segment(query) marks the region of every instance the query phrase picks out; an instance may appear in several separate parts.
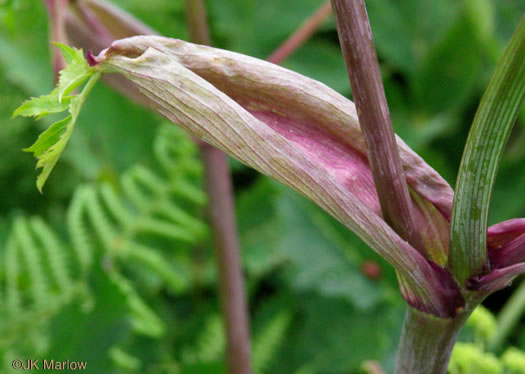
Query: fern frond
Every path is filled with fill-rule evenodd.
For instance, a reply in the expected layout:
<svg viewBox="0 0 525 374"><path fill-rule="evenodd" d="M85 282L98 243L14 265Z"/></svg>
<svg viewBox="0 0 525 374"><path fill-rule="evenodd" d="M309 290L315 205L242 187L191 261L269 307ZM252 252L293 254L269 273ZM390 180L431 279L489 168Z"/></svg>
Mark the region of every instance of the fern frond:
<svg viewBox="0 0 525 374"><path fill-rule="evenodd" d="M170 125L160 127L159 136L155 139L154 146L154 152L157 159L170 178L175 180L177 176L182 174L192 178L198 179L202 174L202 164L198 159L198 149L195 143L187 141L187 135L177 127ZM198 196L205 198L201 191Z"/></svg>
<svg viewBox="0 0 525 374"><path fill-rule="evenodd" d="M104 184L100 186L100 192L103 199L109 212L117 222L117 224L123 226L124 230L128 229L131 225L133 221L125 207L113 188L108 184Z"/></svg>
<svg viewBox="0 0 525 374"><path fill-rule="evenodd" d="M154 152L157 159L162 167L170 182L169 192L178 200L182 199L198 206L204 205L207 201L207 197L199 183L202 179L203 167L198 156L198 149L195 143L188 140L187 134L177 127L170 124L161 127L159 131L159 135L154 142Z"/></svg>
<svg viewBox="0 0 525 374"><path fill-rule="evenodd" d="M74 279L70 270L71 262L64 247L50 228L39 218L29 218L18 216L14 221L5 250L5 300L0 301L5 307L9 323L0 325L0 348L11 347L17 340L31 347L31 352L42 353L48 349L49 343L49 337L45 330L45 323L65 305L74 300L84 286L81 279Z"/></svg>
<svg viewBox="0 0 525 374"><path fill-rule="evenodd" d="M187 286L187 279L176 271L158 251L140 243L135 240L136 231L133 230L134 224L120 227L117 223L132 222L133 215L130 211L127 216L131 217L123 222L122 217L125 213L119 210L124 208L122 203L117 203L113 194L108 192L109 185L105 187L106 193L100 193L95 186L84 186L78 194L79 211L75 214L82 216L81 211L85 212L86 221L81 221L83 226L76 229L88 237L96 237L104 252L113 258L131 262L147 268L159 277L171 288L176 291L180 291ZM116 220L111 213L119 212ZM109 197L109 205L106 199ZM85 246L84 240L81 245Z"/></svg>
<svg viewBox="0 0 525 374"><path fill-rule="evenodd" d="M292 320L292 313L287 310L283 310L276 313L260 332L255 336L253 344L253 362L255 374L269 374L270 365L273 363L284 341L286 332Z"/></svg>
<svg viewBox="0 0 525 374"><path fill-rule="evenodd" d="M200 331L193 345L183 349L182 356L183 364L185 365L197 363L207 363L220 360L225 351L226 339L221 317L219 314L211 314L206 320L203 327Z"/></svg>
<svg viewBox="0 0 525 374"><path fill-rule="evenodd" d="M54 277L54 281L59 291L65 293L69 293L73 283L73 281L69 271L68 262L65 249L62 246L53 232L44 222L40 217L34 217L30 219L30 224L32 231L37 239L42 243L42 247L48 261L49 262L50 272Z"/></svg>
<svg viewBox="0 0 525 374"><path fill-rule="evenodd" d="M109 355L115 364L119 367L123 369L127 372L134 372L138 370L143 366L141 360L136 357L131 355L118 347L114 347L109 350Z"/></svg>
<svg viewBox="0 0 525 374"><path fill-rule="evenodd" d="M23 273L29 277L29 283L28 287L32 296L36 308L42 308L49 302L48 295L50 294L48 280L45 274L41 256L32 236L25 218L19 217L15 219L13 231L21 254L25 263L25 268L28 270Z"/></svg>
<svg viewBox="0 0 525 374"><path fill-rule="evenodd" d="M75 192L67 213L67 225L73 249L75 252L79 267L82 274L85 274L91 266L95 250L93 244L86 222L85 213L83 207L86 192L86 188L80 186Z"/></svg>
<svg viewBox="0 0 525 374"><path fill-rule="evenodd" d="M113 270L108 274L113 283L117 285L119 289L125 296L130 309L131 317L131 322L134 330L146 336L157 337L164 335L165 331L165 325L160 319L148 306L142 299L135 290L130 281L117 271Z"/></svg>
<svg viewBox="0 0 525 374"><path fill-rule="evenodd" d="M154 338L162 336L165 331L165 324L141 296L139 287L123 275L128 267L145 271L157 279L170 290L180 293L189 287L192 258L189 251L180 249L197 245L207 236L208 228L199 216L206 199L200 183L202 173L196 150L187 137L177 130L163 128L155 143L155 153L162 168L161 173L141 166L135 167L121 177L122 192L108 184L78 186L69 207L66 221L70 242L66 244L41 218L16 217L2 254L5 265L0 283L0 306L9 324L0 324L0 349L11 351L27 343L30 352L45 352L48 342L47 322L69 303L85 296L89 289L88 278L95 258L111 259L110 266L105 272L125 298L134 332ZM211 357L214 350L202 353L203 357Z"/></svg>
<svg viewBox="0 0 525 374"><path fill-rule="evenodd" d="M5 253L5 265L6 289L5 293L6 297L6 302L5 302L7 314L9 318L17 317L22 309L22 298L19 283L20 263L18 255L18 249L15 238L14 236L10 236L7 242Z"/></svg>
<svg viewBox="0 0 525 374"><path fill-rule="evenodd" d="M101 244L107 249L111 249L114 245L113 244L116 239L116 229L114 226L97 196L97 189L93 186L86 186L84 189L83 198L84 208L89 218L89 222Z"/></svg>
<svg viewBox="0 0 525 374"><path fill-rule="evenodd" d="M174 240L181 240L190 243L194 242L204 236L206 232L206 227L201 220L195 218L184 210L170 201L170 194L172 193L176 196L181 190L179 180L172 183L164 181L153 172L141 166L137 166L124 175L122 179L122 186L125 193L129 200L134 204L141 214L149 216L147 220L137 221L134 229L139 232L142 231L146 232L151 231L156 234L161 235ZM179 199L187 199L189 194L193 197L196 194L202 194L202 191L195 189L193 185L188 185L182 196L178 196ZM163 217L164 221L152 219L151 216L159 215Z"/></svg>
<svg viewBox="0 0 525 374"><path fill-rule="evenodd" d="M157 275L168 285L174 290L179 292L187 288L189 281L181 272L174 271L174 264L169 263L156 251L144 246L137 244L128 244L124 252L124 257L137 264L139 264L147 268Z"/></svg>

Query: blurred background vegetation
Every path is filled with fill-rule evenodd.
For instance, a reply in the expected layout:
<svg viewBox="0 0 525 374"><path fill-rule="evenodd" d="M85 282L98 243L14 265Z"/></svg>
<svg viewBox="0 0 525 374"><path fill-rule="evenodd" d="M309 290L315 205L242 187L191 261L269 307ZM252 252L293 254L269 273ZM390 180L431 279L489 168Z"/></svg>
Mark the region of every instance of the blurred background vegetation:
<svg viewBox="0 0 525 374"><path fill-rule="evenodd" d="M46 358L87 361L90 373L220 373L224 368L224 339L218 305L213 249L205 215L205 198L198 150L178 128L99 83L84 107L72 139L41 195L36 191L33 155L20 150L32 144L47 122L8 118L23 99L48 93L53 88L44 3L36 0L0 0L0 372L10 372L11 359ZM238 219L252 326L255 374L358 373L365 360L376 360L391 372L405 309L393 270L356 237L314 205L293 192L232 160ZM404 0L366 0L396 132L453 186L463 148L474 113L500 54L525 10L525 0ZM291 32L321 4L321 0L207 0L213 45L265 59ZM502 344L490 347L487 342L500 327L494 318L518 289L519 282L484 301L489 311L467 326L460 339L470 342L462 356L489 360L494 366L470 367L454 358L451 373L484 373L525 373L525 365L512 369L504 362L510 346L525 350L525 319L518 320L525 305L516 307L516 323ZM351 98L333 19L329 21L283 65L320 81ZM490 214L491 223L525 215L525 110L511 135L497 181ZM187 39L183 0L111 0L166 36Z"/></svg>

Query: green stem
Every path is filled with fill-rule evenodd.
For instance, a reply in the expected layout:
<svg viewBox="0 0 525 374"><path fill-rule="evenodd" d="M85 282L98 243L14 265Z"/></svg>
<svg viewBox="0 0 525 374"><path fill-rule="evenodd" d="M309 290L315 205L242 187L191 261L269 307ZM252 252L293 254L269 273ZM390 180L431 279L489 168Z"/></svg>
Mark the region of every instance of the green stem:
<svg viewBox="0 0 525 374"><path fill-rule="evenodd" d="M494 351L499 347L501 347L506 338L519 321L525 310L525 279L513 293L512 295L498 315L497 320L497 328L494 334L489 337L488 342L488 350Z"/></svg>
<svg viewBox="0 0 525 374"><path fill-rule="evenodd" d="M96 84L97 82L100 78L102 74L103 73L97 72L90 77L90 78L79 95L78 94L80 106L82 106L89 95L91 91Z"/></svg>
<svg viewBox="0 0 525 374"><path fill-rule="evenodd" d="M460 330L470 313L471 312L465 311L454 318L440 318L429 314L423 313L415 309L408 307L403 327L402 334L396 361L395 374L445 374L447 370L452 350Z"/></svg>

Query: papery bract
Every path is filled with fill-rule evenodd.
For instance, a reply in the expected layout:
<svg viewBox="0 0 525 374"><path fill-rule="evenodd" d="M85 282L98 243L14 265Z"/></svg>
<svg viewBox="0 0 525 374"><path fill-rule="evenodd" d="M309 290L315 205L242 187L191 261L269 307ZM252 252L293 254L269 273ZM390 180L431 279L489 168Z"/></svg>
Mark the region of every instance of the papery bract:
<svg viewBox="0 0 525 374"><path fill-rule="evenodd" d="M294 126L302 128L301 140L296 143L308 147L308 137L317 137L316 130L312 125L310 133L305 132L304 119L298 118L298 114L302 111L306 117L306 121L313 121L309 118L316 113L313 108L318 105L322 106L318 112L322 114L329 110L327 103L335 97L325 97L325 101L313 100L300 92L279 91L280 86L266 80L270 77L258 66L259 70L253 71L254 77L245 76L241 65L233 58L221 51L222 56L212 56L209 49L205 54L193 47L189 54L193 58L185 58L183 49L179 47L172 50L186 67L202 76L242 105L255 116L267 118L269 124L273 123L289 132ZM437 174L412 152L401 151L405 172L411 191L419 232L422 238L426 255L441 266L445 266L447 261L448 235L452 201L452 190ZM324 126L335 135L331 145L330 140L323 134L327 140L325 148L332 148L332 152L325 153L323 162L342 178L347 170L339 165L352 164L362 183L366 185L366 189L356 192L357 196L376 212L380 212L379 200L375 188L366 157L367 152L359 127L353 103L348 102L352 108L342 107L344 98L338 95L335 99L336 105L343 108L342 113L335 113L332 119L315 118L316 125ZM157 34L131 15L111 5L99 0L78 0L67 14L68 38L77 45L97 51L110 44L111 40L126 36L152 34ZM143 105L148 105L148 98L138 92L135 86L129 81L121 76L108 75L105 79L114 88ZM231 80L219 67L209 63L208 58L216 58L229 59L228 63L237 71L235 80ZM295 113L289 114L287 97L292 93L300 96L291 108ZM346 143L341 146L338 137L346 136ZM304 99L306 105L298 110L297 104ZM281 113L276 115L273 108L280 108ZM349 123L352 125L351 132L345 130ZM401 148L408 148L398 139ZM279 120L273 121L272 115ZM255 59L251 59L249 63L254 63ZM287 79L296 79L293 75ZM357 184L356 190L362 188ZM341 121L340 125L333 121Z"/></svg>
<svg viewBox="0 0 525 374"><path fill-rule="evenodd" d="M262 61L237 54L165 38L136 38L132 40L116 42L110 50L99 57L98 63L110 55L132 58L142 56L150 47L170 64L176 63L205 79L264 125L274 135L280 135L286 146L293 147L331 178L344 193L350 193L373 214L381 216L378 198L368 164L366 148L359 127L353 103L318 82ZM398 146L415 211L417 224L425 246L425 257L440 266L423 265L430 272L438 272L436 283L444 282L454 296L457 290L443 268L447 267L449 233L453 192L445 181L398 138ZM156 34L153 30L119 8L100 0L78 0L69 7L66 17L68 39L77 45L98 52L118 38L142 34ZM493 270L513 265L525 259L525 238L520 230L525 226L525 219L515 219L489 227L487 241L489 256ZM134 83L120 75L109 74L104 79L114 88L143 105L156 107L161 112L163 104L153 102L166 99L140 93ZM195 133L195 123L188 127L188 114L193 109L187 104L188 111L177 120L174 113L163 110L166 116L186 127L189 131L237 157L239 153L227 148L229 143L219 144L215 133L200 130ZM405 298L413 305L422 304L408 281L401 274L400 285ZM316 198L301 185L279 179L301 191L336 216L326 199ZM244 162L272 176L277 177L252 161L245 155ZM346 225L359 233L358 224ZM274 156L271 161L287 165ZM135 67L145 59L135 61ZM224 131L232 131L225 124ZM251 152L258 153L255 145ZM477 283L478 277L469 284ZM415 262L422 262L420 257Z"/></svg>
<svg viewBox="0 0 525 374"><path fill-rule="evenodd" d="M142 93L149 98L155 110L181 126L194 136L230 154L250 166L290 186L311 199L356 233L396 268L401 277L402 290L408 302L420 309L442 316L454 315L456 308L461 307L463 300L455 284L445 270L427 260L401 238L383 221L353 103L320 83L267 62L234 53L166 38L150 36L129 38L115 42L97 58L101 69L122 74L139 87ZM424 234L436 240L445 226L453 193L447 183L415 153L398 138L398 143L411 193L415 195ZM443 266L447 248L439 243L432 259Z"/></svg>

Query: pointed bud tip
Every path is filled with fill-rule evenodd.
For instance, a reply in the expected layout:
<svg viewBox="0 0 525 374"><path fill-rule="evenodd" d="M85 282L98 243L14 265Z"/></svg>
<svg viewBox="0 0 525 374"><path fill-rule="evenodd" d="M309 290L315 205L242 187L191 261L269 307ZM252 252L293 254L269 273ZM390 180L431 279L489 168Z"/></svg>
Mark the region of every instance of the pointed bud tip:
<svg viewBox="0 0 525 374"><path fill-rule="evenodd" d="M98 62L93 54L91 50L90 49L87 53L86 59L90 67L92 67L98 64Z"/></svg>

